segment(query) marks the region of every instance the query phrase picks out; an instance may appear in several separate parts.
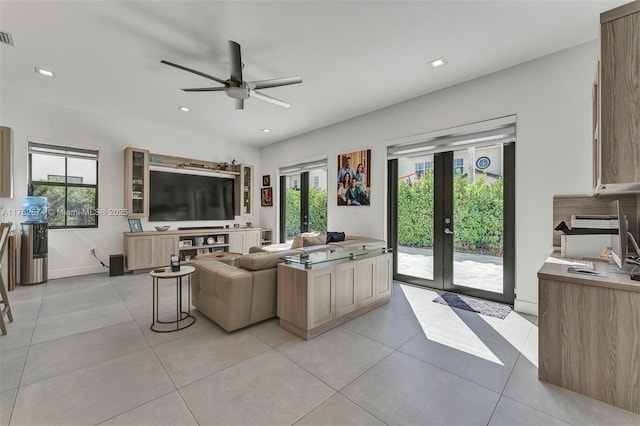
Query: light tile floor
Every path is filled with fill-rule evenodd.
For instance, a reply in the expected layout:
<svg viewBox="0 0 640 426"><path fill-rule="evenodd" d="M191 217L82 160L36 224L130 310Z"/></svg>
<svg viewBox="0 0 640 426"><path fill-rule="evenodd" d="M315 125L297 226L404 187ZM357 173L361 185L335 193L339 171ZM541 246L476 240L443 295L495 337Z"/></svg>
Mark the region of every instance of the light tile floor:
<svg viewBox="0 0 640 426"><path fill-rule="evenodd" d="M537 318L513 313L502 321L432 303L436 292L397 283L390 303L307 342L279 328L274 319L228 334L197 312L197 324L180 332L164 334L151 333L151 281L147 275L113 277L94 275L51 281L44 285L18 288L10 296L16 322L8 324L8 335L0 337L0 425L35 425L383 425L640 425L639 416L537 380ZM167 288L161 298L163 316L169 315L174 307L175 290Z"/></svg>

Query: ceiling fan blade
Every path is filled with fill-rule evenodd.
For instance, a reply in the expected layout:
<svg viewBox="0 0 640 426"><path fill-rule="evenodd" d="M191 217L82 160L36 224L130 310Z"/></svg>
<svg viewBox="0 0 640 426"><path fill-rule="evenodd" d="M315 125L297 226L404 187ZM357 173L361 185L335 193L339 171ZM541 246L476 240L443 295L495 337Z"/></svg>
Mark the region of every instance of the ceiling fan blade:
<svg viewBox="0 0 640 426"><path fill-rule="evenodd" d="M176 64L163 60L162 59L161 63L180 69L187 71L206 78L216 81L222 84L226 85L228 84L226 81L211 75L206 74L199 71L195 70Z"/></svg>
<svg viewBox="0 0 640 426"><path fill-rule="evenodd" d="M201 92L220 91L224 91L226 87L208 87L204 88L194 88L180 89L186 92Z"/></svg>
<svg viewBox="0 0 640 426"><path fill-rule="evenodd" d="M242 83L243 79L242 74L242 64L240 46L236 41L229 40L228 44L229 44L230 73L230 79L238 83Z"/></svg>
<svg viewBox="0 0 640 426"><path fill-rule="evenodd" d="M244 108L244 100L242 99L234 99L235 109L238 110L243 110Z"/></svg>
<svg viewBox="0 0 640 426"><path fill-rule="evenodd" d="M253 90L251 90L250 93L250 97L256 98L265 101L282 107L287 108L291 107L291 104L273 97L264 94Z"/></svg>
<svg viewBox="0 0 640 426"><path fill-rule="evenodd" d="M276 79L264 80L249 82L246 84L252 89L259 89L266 88L283 86L288 85L302 83L302 77L288 77L286 78L280 78Z"/></svg>

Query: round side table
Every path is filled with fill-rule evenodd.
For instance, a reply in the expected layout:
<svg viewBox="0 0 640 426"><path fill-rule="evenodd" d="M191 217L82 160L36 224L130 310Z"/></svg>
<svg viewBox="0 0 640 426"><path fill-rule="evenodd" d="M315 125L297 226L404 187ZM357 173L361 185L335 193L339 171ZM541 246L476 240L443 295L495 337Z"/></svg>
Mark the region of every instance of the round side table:
<svg viewBox="0 0 640 426"><path fill-rule="evenodd" d="M153 280L153 314L152 323L150 329L155 332L164 333L178 331L186 328L194 324L197 319L190 314L191 284L191 275L196 269L191 266L181 266L179 271L172 272L170 267L152 270L150 274ZM159 320L158 303L159 296L158 285L160 279L176 279L176 321L163 321ZM183 277L187 277L188 294L187 307L187 312L182 310L182 291ZM171 327L158 327L158 324L171 325Z"/></svg>

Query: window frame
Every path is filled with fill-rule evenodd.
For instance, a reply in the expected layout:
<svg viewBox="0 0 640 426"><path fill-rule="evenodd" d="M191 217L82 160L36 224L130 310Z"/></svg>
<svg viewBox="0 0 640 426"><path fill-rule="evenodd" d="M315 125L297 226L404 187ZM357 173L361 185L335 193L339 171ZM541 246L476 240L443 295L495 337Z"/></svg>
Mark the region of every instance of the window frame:
<svg viewBox="0 0 640 426"><path fill-rule="evenodd" d="M96 149L85 149L66 146L45 144L37 142L28 141L28 195L33 195L35 187L64 187L64 225L57 225L49 224L49 229L94 229L99 227L99 203L98 191L99 185L99 151ZM95 194L94 205L88 208L93 210L94 224L86 225L68 225L68 188L95 189ZM32 176L33 168L32 159L33 154L63 157L65 162L64 178L64 182L46 181L33 181ZM95 161L96 173L96 177L95 184L89 184L71 183L67 182L68 178L68 158L77 158Z"/></svg>

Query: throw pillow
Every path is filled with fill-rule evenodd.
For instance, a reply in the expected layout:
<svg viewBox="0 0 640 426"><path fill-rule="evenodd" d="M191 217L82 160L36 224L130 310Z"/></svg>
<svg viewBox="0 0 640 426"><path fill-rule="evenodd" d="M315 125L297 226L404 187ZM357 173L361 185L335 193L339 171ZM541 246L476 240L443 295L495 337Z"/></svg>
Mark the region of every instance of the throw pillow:
<svg viewBox="0 0 640 426"><path fill-rule="evenodd" d="M303 239L302 235L299 235L295 236L290 248L293 249L295 249L303 247Z"/></svg>
<svg viewBox="0 0 640 426"><path fill-rule="evenodd" d="M327 232L326 235L326 243L345 241L346 236L344 232Z"/></svg>
<svg viewBox="0 0 640 426"><path fill-rule="evenodd" d="M307 247L312 246L321 245L325 244L325 236L321 234L315 236L303 237L303 247Z"/></svg>

